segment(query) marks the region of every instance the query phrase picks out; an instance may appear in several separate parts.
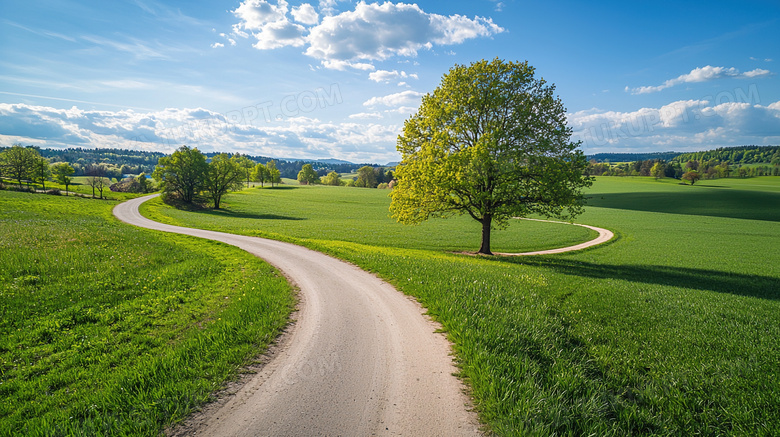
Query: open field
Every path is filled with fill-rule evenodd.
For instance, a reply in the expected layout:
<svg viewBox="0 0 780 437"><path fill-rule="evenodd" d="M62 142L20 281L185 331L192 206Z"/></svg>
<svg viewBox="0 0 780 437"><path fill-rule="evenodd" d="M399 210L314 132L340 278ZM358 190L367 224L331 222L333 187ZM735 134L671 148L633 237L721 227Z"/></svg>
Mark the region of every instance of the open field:
<svg viewBox="0 0 780 437"><path fill-rule="evenodd" d="M285 324L293 303L290 287L270 266L238 249L198 239L146 231L118 222L110 213L116 202L0 191L0 401L0 435L157 435L164 425L180 419L209 398L211 393L268 344Z"/></svg>
<svg viewBox="0 0 780 437"><path fill-rule="evenodd" d="M173 225L201 227L239 234L281 239L308 239L345 241L382 246L451 251L477 250L480 243L481 227L472 219L464 216L446 220L431 221L417 226L405 226L388 217L389 190L320 186L283 186L273 189L249 189L227 196L224 210L207 210L194 214L165 207L160 199L156 199L142 205L141 210L150 218ZM494 233L493 250L505 252L517 252L566 246L592 239L598 234L594 231L575 226L524 221L512 221L508 230Z"/></svg>
<svg viewBox="0 0 780 437"><path fill-rule="evenodd" d="M691 187L649 178L599 178L590 192L592 204L578 222L613 229L619 238L609 244L577 253L523 258L480 258L446 253L451 250L474 250L479 240L469 235L470 219L429 222L419 227L394 228L386 213L389 200L378 190L314 187L273 190L249 190L227 197L227 211L188 213L150 204L144 214L173 223L292 240L333 254L379 274L407 294L414 295L447 330L483 420L498 434L680 435L689 434L777 435L780 431L780 381L777 364L780 360L780 235L778 186L773 178L704 181ZM570 239L586 240L588 235L561 235L574 226L516 223L508 231L496 233L494 250L518 251L553 238L560 244ZM538 242L533 232L546 236Z"/></svg>

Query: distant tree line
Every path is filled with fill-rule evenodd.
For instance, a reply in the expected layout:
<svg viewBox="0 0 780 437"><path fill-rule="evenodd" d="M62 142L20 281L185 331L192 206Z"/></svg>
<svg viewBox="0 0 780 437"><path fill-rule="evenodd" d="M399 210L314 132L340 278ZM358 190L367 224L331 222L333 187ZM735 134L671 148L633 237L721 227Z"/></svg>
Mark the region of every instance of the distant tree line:
<svg viewBox="0 0 780 437"><path fill-rule="evenodd" d="M657 159L638 160L613 164L606 162L599 162L595 159L590 160L586 173L595 176L653 176L657 178L667 177L685 180L694 183L701 179L710 179L736 177L742 178L760 176L780 176L780 146L765 147L751 146L743 146L731 148L721 148L710 151L693 153L679 154L669 161Z"/></svg>
<svg viewBox="0 0 780 437"><path fill-rule="evenodd" d="M392 169L383 167L375 167L368 165L364 165L357 170L357 176L350 180L343 180L337 171L331 170L327 175L320 177L311 164L304 164L296 179L302 184L306 185L313 184L321 184L335 186L345 186L367 188L392 188L394 177Z"/></svg>
<svg viewBox="0 0 780 437"><path fill-rule="evenodd" d="M72 176L79 174L86 177L86 184L91 187L93 197L103 198L105 189L110 187L112 177L119 183L122 179L122 173L118 167L101 163L77 164L73 165L67 162L51 162L51 158L47 158L41 155L41 149L34 147L27 147L17 144L11 147L0 150L0 177L16 182L16 189L22 189L25 184L28 191L36 191L32 184L39 185L46 192L46 181L54 181L65 186L65 194L68 195L68 191L73 182ZM130 179L126 191L143 192L150 192L153 188L142 172L138 177ZM59 189L52 189L50 194L60 194Z"/></svg>
<svg viewBox="0 0 780 437"><path fill-rule="evenodd" d="M682 163L686 163L690 161L703 162L728 162L733 165L744 164L765 163L775 166L780 165L780 146L738 146L740 147L719 148L709 151L679 154L673 161Z"/></svg>

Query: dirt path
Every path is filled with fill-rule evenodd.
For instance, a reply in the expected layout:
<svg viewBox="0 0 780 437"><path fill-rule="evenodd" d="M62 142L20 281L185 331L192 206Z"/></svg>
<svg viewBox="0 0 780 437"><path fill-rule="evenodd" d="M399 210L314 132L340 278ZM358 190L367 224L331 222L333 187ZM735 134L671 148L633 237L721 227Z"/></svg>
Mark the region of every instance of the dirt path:
<svg viewBox="0 0 780 437"><path fill-rule="evenodd" d="M450 356L450 346L443 335L434 333L437 326L424 316L419 305L376 277L350 264L299 246L271 240L160 224L140 216L137 206L154 196L146 196L118 204L114 210L115 216L127 223L146 228L195 236L231 244L262 258L278 268L299 287L302 303L288 342L264 368L220 408L204 417L193 433L200 436L243 436L272 435L276 436L355 435L451 436L479 434L477 416L469 410L469 400L460 381L452 375L456 370Z"/></svg>
<svg viewBox="0 0 780 437"><path fill-rule="evenodd" d="M584 227L596 231L599 235L594 239L577 245L561 248L538 251L519 253L494 253L495 255L512 256L520 256L539 255L556 254L579 250L607 242L613 238L614 234L609 230L592 226L580 224L528 218L521 218L524 220L539 221L553 223L566 224Z"/></svg>

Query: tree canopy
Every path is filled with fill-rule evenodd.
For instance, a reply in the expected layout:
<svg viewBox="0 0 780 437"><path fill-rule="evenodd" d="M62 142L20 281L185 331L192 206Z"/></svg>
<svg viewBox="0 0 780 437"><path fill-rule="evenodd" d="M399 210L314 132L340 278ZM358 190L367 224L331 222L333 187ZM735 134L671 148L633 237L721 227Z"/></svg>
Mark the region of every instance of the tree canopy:
<svg viewBox="0 0 780 437"><path fill-rule="evenodd" d="M320 178L317 172L313 168L312 164L304 164L301 170L297 176L297 180L302 184L307 185L320 183Z"/></svg>
<svg viewBox="0 0 780 437"><path fill-rule="evenodd" d="M208 196L212 201L215 209L219 209L222 197L230 191L241 189L245 172L242 166L240 157L231 157L226 154L220 154L212 157L205 174L205 178L203 186L206 191Z"/></svg>
<svg viewBox="0 0 780 437"><path fill-rule="evenodd" d="M588 162L576 143L570 142L571 130L566 124L565 109L560 99L554 96L554 86L534 77L535 70L526 62L480 61L467 66L457 65L445 74L439 87L431 94L424 96L419 110L406 121L397 144L402 160L395 173L398 183L392 192L391 214L400 222L411 224L419 223L431 217L445 217L455 214L468 214L482 224L482 243L478 253L491 254L490 233L493 228L506 226L510 218L536 214L568 220L581 213L584 200L581 190L593 182L583 174Z"/></svg>
<svg viewBox="0 0 780 437"><path fill-rule="evenodd" d="M196 148L191 148L183 145L170 156L161 156L152 176L158 182L163 193L167 195L176 194L183 202L191 203L202 188L205 181L205 177L208 167L205 156Z"/></svg>

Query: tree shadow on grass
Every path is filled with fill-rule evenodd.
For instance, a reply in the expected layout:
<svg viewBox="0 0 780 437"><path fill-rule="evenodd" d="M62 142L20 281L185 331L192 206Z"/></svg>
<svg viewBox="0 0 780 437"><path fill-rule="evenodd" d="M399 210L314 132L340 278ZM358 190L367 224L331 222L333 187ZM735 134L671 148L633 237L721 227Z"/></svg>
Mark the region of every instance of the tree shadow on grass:
<svg viewBox="0 0 780 437"><path fill-rule="evenodd" d="M600 264L549 257L540 257L520 259L511 257L500 257L497 261L548 268L562 274L601 279L613 279L624 280L638 283L671 286L766 299L771 300L780 300L780 279L774 277L726 272L712 270L665 266L633 265L618 265Z"/></svg>
<svg viewBox="0 0 780 437"><path fill-rule="evenodd" d="M224 218L239 218L244 219L267 220L292 220L290 221L306 220L306 218L299 217L285 216L273 214L256 214L232 211L227 209L220 209L216 210L210 209L208 210L202 210L198 213Z"/></svg>
<svg viewBox="0 0 780 437"><path fill-rule="evenodd" d="M588 198L587 205L598 207L653 212L722 217L780 222L780 193L750 190L727 189L707 189L711 187L700 187L692 186L679 191L671 192L608 193L594 195Z"/></svg>

